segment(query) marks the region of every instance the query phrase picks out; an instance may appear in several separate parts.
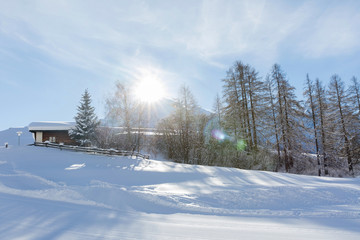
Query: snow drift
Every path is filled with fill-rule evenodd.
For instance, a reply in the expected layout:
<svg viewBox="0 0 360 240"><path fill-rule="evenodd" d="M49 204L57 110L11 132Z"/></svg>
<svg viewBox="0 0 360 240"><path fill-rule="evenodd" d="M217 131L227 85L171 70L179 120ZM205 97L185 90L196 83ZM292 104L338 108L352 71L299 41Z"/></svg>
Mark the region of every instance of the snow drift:
<svg viewBox="0 0 360 240"><path fill-rule="evenodd" d="M349 239L360 239L360 178L325 178L227 168L178 164L172 162L126 157L102 156L29 146L21 147L0 148L0 235L1 239L140 239L266 239L337 239L345 237Z"/></svg>

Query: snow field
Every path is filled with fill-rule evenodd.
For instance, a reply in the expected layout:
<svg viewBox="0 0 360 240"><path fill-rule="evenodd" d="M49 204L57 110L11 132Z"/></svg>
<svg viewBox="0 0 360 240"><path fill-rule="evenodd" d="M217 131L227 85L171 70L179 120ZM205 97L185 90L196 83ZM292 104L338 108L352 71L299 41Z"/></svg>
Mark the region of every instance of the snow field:
<svg viewBox="0 0 360 240"><path fill-rule="evenodd" d="M0 239L260 239L341 239L360 239L360 178L324 178L288 174L180 164L164 161L138 159L126 157L102 156L37 147L12 147L8 149L0 148L0 235Z"/></svg>

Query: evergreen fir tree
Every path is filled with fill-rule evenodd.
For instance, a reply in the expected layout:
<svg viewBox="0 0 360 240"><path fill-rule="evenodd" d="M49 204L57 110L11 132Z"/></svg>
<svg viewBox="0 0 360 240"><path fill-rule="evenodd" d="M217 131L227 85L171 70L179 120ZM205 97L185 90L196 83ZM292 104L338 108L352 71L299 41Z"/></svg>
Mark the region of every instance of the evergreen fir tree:
<svg viewBox="0 0 360 240"><path fill-rule="evenodd" d="M99 122L95 113L94 112L95 108L91 106L91 97L87 89L86 89L81 99L80 104L77 108L78 112L75 118L76 124L75 129L69 131L70 137L76 141L82 146L90 146L95 137L95 132L100 122Z"/></svg>

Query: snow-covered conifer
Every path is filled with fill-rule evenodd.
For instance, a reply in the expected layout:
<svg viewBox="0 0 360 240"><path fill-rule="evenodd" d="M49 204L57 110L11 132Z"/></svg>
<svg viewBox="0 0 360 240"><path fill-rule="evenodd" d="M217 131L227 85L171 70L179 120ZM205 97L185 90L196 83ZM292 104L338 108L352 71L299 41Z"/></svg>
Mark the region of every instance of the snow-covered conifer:
<svg viewBox="0 0 360 240"><path fill-rule="evenodd" d="M75 129L69 131L71 138L77 141L80 145L85 146L90 146L95 137L95 131L99 124L98 118L94 112L96 110L91 105L91 97L87 89L86 89L80 101L80 104L77 109L79 111L75 117L76 124Z"/></svg>

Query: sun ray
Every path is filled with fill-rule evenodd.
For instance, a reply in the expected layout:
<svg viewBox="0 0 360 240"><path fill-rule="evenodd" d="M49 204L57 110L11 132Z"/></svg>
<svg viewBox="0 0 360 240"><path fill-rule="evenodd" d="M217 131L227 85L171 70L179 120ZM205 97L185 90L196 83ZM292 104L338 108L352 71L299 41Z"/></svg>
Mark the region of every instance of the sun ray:
<svg viewBox="0 0 360 240"><path fill-rule="evenodd" d="M143 80L142 80L135 85L134 93L136 98L142 102L149 103L153 103L158 101L163 98L165 93L164 90L163 86L159 80L155 78L150 78L150 77Z"/></svg>

